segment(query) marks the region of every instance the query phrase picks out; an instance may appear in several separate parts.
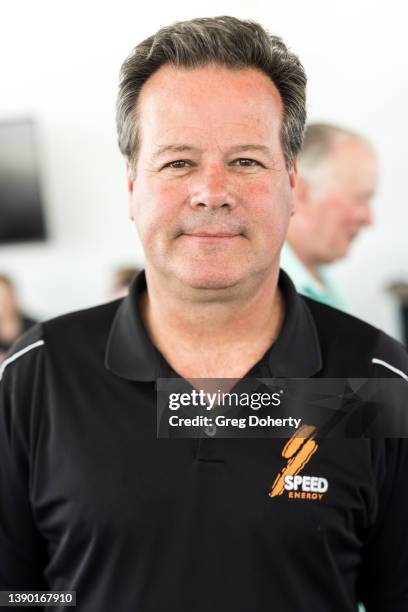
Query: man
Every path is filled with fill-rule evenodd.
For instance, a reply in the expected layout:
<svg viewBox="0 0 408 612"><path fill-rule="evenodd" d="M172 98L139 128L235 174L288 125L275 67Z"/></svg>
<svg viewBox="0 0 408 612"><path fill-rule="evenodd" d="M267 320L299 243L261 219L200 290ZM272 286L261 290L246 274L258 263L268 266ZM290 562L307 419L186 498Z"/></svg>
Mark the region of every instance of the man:
<svg viewBox="0 0 408 612"><path fill-rule="evenodd" d="M354 610L360 597L372 611L407 610L406 446L401 440L313 439L314 424L302 428L302 439L222 439L205 434L189 439L156 439L156 385L160 379L241 379L406 376L408 358L402 347L376 329L297 294L289 278L279 271L279 254L293 209L297 154L300 148L305 117L305 76L300 62L281 42L257 24L228 17L196 19L164 28L137 46L122 67L117 119L120 148L127 160L131 218L135 221L146 255L146 270L133 281L128 298L43 323L16 345L3 366L1 420L0 588L76 590L79 611L185 611ZM291 478L282 484L290 455L296 462L306 448L309 471L303 485L321 498L286 489Z"/></svg>
<svg viewBox="0 0 408 612"><path fill-rule="evenodd" d="M316 123L306 127L303 147L298 158L299 174L294 192L296 213L290 223L285 246L282 252L281 265L289 274L299 292L319 301L343 310L347 310L347 301L334 284L327 271L327 265L346 256L352 243L363 227L372 224L371 202L375 192L377 177L377 165L375 153L367 141L353 132L330 124Z"/></svg>

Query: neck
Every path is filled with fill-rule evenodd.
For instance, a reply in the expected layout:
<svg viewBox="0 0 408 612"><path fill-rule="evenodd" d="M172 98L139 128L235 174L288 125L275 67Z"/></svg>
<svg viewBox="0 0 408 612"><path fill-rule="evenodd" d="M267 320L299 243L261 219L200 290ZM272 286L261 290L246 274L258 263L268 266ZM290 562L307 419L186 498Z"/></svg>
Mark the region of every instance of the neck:
<svg viewBox="0 0 408 612"><path fill-rule="evenodd" d="M279 269L277 268L261 281L254 279L244 287L236 287L226 290L192 290L176 291L156 276L154 272L147 270L146 274L148 290L143 296L140 304L142 317L152 341L173 369L185 378L241 378L265 353L278 335L284 316L283 300L277 285Z"/></svg>

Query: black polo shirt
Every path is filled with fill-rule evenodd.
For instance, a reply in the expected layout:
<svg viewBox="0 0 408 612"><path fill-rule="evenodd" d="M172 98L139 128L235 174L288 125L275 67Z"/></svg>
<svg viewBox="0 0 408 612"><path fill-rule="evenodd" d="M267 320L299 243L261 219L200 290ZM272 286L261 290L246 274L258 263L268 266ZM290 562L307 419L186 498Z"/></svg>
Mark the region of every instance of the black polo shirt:
<svg viewBox="0 0 408 612"><path fill-rule="evenodd" d="M175 375L149 339L138 312L138 298L146 286L143 272L135 279L127 298L80 312L69 314L36 326L19 341L3 365L0 401L0 589L77 590L77 609L84 612L215 612L356 611L357 601L364 601L368 611L397 612L408 610L408 453L405 439L322 439L307 464L307 474L325 479L330 485L321 498L268 494L287 461L282 452L287 439L156 439L156 378ZM355 318L298 295L287 275L281 272L279 284L287 309L280 336L248 376L273 377L407 377L408 356L399 344L381 332Z"/></svg>

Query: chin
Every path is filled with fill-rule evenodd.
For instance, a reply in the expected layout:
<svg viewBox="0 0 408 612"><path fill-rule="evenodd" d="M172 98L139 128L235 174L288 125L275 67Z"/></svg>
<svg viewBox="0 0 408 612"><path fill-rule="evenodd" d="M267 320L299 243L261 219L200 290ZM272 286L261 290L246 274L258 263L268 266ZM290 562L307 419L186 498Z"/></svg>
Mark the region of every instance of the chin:
<svg viewBox="0 0 408 612"><path fill-rule="evenodd" d="M219 290L231 288L239 284L244 279L242 271L229 272L226 270L206 270L202 269L196 270L180 270L177 276L180 282L194 289L211 290Z"/></svg>
<svg viewBox="0 0 408 612"><path fill-rule="evenodd" d="M343 249L339 249L339 253L336 259L341 259L345 257L349 254L351 246L351 243L346 244Z"/></svg>
<svg viewBox="0 0 408 612"><path fill-rule="evenodd" d="M344 244L342 245L337 245L337 247L330 250L328 248L326 253L321 258L321 263L325 265L331 264L346 257L350 249L351 244Z"/></svg>

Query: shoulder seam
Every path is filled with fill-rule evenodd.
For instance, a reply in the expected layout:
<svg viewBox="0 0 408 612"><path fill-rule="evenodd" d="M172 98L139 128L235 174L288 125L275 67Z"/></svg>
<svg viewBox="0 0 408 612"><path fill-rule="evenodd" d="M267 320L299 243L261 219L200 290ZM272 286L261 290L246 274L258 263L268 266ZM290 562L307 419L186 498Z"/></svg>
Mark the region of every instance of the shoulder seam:
<svg viewBox="0 0 408 612"><path fill-rule="evenodd" d="M16 352L16 353L12 355L3 362L0 367L0 382L7 366L14 361L31 350L45 344L44 340L42 339L37 341Z"/></svg>
<svg viewBox="0 0 408 612"><path fill-rule="evenodd" d="M372 363L376 364L381 365L386 368L402 377L404 379L408 381L408 375L401 370L381 359L377 358L372 358Z"/></svg>

